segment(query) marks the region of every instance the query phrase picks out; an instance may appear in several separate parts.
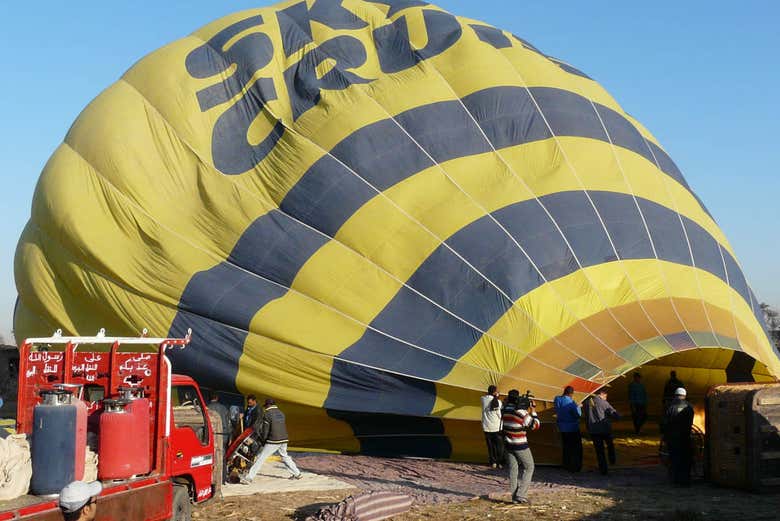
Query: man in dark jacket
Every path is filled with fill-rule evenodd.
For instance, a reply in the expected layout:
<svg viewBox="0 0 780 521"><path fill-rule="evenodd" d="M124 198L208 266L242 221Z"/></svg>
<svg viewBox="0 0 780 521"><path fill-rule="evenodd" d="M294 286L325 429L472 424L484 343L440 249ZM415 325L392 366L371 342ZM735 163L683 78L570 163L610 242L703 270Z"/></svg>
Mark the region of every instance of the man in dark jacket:
<svg viewBox="0 0 780 521"><path fill-rule="evenodd" d="M616 458L611 427L611 420L621 418L616 411L607 400L607 389L603 387L597 391L596 395L588 398L584 403L583 410L587 423L587 428L591 438L597 456L600 473L605 476L608 472L607 459L605 455L604 445L606 444L609 458L609 463L613 465L616 463Z"/></svg>
<svg viewBox="0 0 780 521"><path fill-rule="evenodd" d="M647 396L645 388L641 381L641 374L637 372L634 375L633 380L628 387L628 398L634 426L635 434L639 435L642 427L646 420L647 416Z"/></svg>
<svg viewBox="0 0 780 521"><path fill-rule="evenodd" d="M675 393L676 389L685 387L682 381L680 381L677 377L676 371L672 370L670 373L670 378L666 383L664 387L663 402L663 407L662 411L666 411L666 410L671 404L675 398Z"/></svg>
<svg viewBox="0 0 780 521"><path fill-rule="evenodd" d="M256 396L253 394L249 394L246 399L247 406L243 414L243 430L253 426L258 419L257 404Z"/></svg>
<svg viewBox="0 0 780 521"><path fill-rule="evenodd" d="M245 477L240 478L241 484L250 484L261 468L266 459L274 453L278 453L283 463L292 473L291 479L301 479L301 473L287 452L288 438L285 417L275 404L274 399L268 398L265 401L263 415L259 422L259 442L264 445Z"/></svg>
<svg viewBox="0 0 780 521"><path fill-rule="evenodd" d="M671 476L674 486L689 486L692 460L692 449L690 439L694 415L693 407L686 399L687 394L685 388L678 388L675 392L675 398L665 412L662 421L662 432L668 450L671 463Z"/></svg>
<svg viewBox="0 0 780 521"><path fill-rule="evenodd" d="M562 445L562 464L565 469L571 472L580 472L582 465L582 440L579 425L581 414L581 407L573 400L574 390L573 386L566 386L562 395L555 398L554 402L557 420L557 426L561 435Z"/></svg>

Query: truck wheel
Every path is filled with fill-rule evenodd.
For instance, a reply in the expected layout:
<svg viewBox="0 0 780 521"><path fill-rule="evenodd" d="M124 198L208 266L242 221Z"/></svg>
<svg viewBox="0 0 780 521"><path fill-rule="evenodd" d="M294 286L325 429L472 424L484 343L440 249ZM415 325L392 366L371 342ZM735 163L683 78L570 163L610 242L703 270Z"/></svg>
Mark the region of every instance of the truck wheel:
<svg viewBox="0 0 780 521"><path fill-rule="evenodd" d="M173 490L172 513L171 521L191 521L191 504L187 486L183 485L174 485Z"/></svg>

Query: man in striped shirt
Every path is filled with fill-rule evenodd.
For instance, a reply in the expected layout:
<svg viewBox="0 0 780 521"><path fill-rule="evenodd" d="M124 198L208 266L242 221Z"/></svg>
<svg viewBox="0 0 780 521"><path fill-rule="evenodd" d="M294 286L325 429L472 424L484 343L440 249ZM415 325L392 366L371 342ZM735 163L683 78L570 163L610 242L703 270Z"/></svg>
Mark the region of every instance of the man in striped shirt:
<svg viewBox="0 0 780 521"><path fill-rule="evenodd" d="M526 408L521 408L521 400L519 391L514 389L508 392L505 406L502 411L503 433L510 478L510 485L513 503L521 503L528 504L527 492L531 481L534 469L534 461L528 445L526 434L527 430L537 430L540 426L533 401L530 401ZM519 466L523 468L522 476L518 482Z"/></svg>

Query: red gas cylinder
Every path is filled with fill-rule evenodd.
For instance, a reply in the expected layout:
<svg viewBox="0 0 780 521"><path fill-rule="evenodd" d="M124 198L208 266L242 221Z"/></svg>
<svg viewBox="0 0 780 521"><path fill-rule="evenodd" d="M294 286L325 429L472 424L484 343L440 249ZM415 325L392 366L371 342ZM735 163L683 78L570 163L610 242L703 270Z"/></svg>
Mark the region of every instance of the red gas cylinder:
<svg viewBox="0 0 780 521"><path fill-rule="evenodd" d="M131 402L127 407L127 412L137 417L136 424L146 426L142 433L139 426L139 436L136 442L139 446L139 452L145 448L147 455L144 461L146 465L146 470L137 474L148 473L151 469L152 454L151 449L152 444L151 441L153 435L151 431L151 422L152 414L151 403L149 399L144 397L143 389L135 387L119 387L118 390L121 398Z"/></svg>
<svg viewBox="0 0 780 521"><path fill-rule="evenodd" d="M100 418L100 423L98 453L98 478L103 479L124 479L136 475L145 474L150 471L149 426L150 417L148 400L144 398L130 400L124 399L103 399L104 410Z"/></svg>

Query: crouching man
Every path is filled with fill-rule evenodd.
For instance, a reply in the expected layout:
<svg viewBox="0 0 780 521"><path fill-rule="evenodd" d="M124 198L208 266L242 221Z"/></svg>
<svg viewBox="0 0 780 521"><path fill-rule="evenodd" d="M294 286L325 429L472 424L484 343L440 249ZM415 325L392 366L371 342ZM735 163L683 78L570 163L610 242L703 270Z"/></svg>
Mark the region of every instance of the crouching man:
<svg viewBox="0 0 780 521"><path fill-rule="evenodd" d="M301 472L287 452L288 438L285 416L278 408L273 399L269 398L265 400L263 415L259 422L260 443L264 444L254 463L249 470L246 476L239 479L242 484L250 484L260 470L265 460L274 453L278 453L283 463L293 475L289 479L301 479Z"/></svg>
<svg viewBox="0 0 780 521"><path fill-rule="evenodd" d="M530 430L537 430L540 426L534 403L526 398L521 401L520 392L514 389L508 392L505 406L502 411L503 433L506 452L506 460L509 468L510 482L513 504L528 504L527 492L534 472L534 461L527 440L526 432ZM522 474L518 480L520 466L522 469Z"/></svg>

